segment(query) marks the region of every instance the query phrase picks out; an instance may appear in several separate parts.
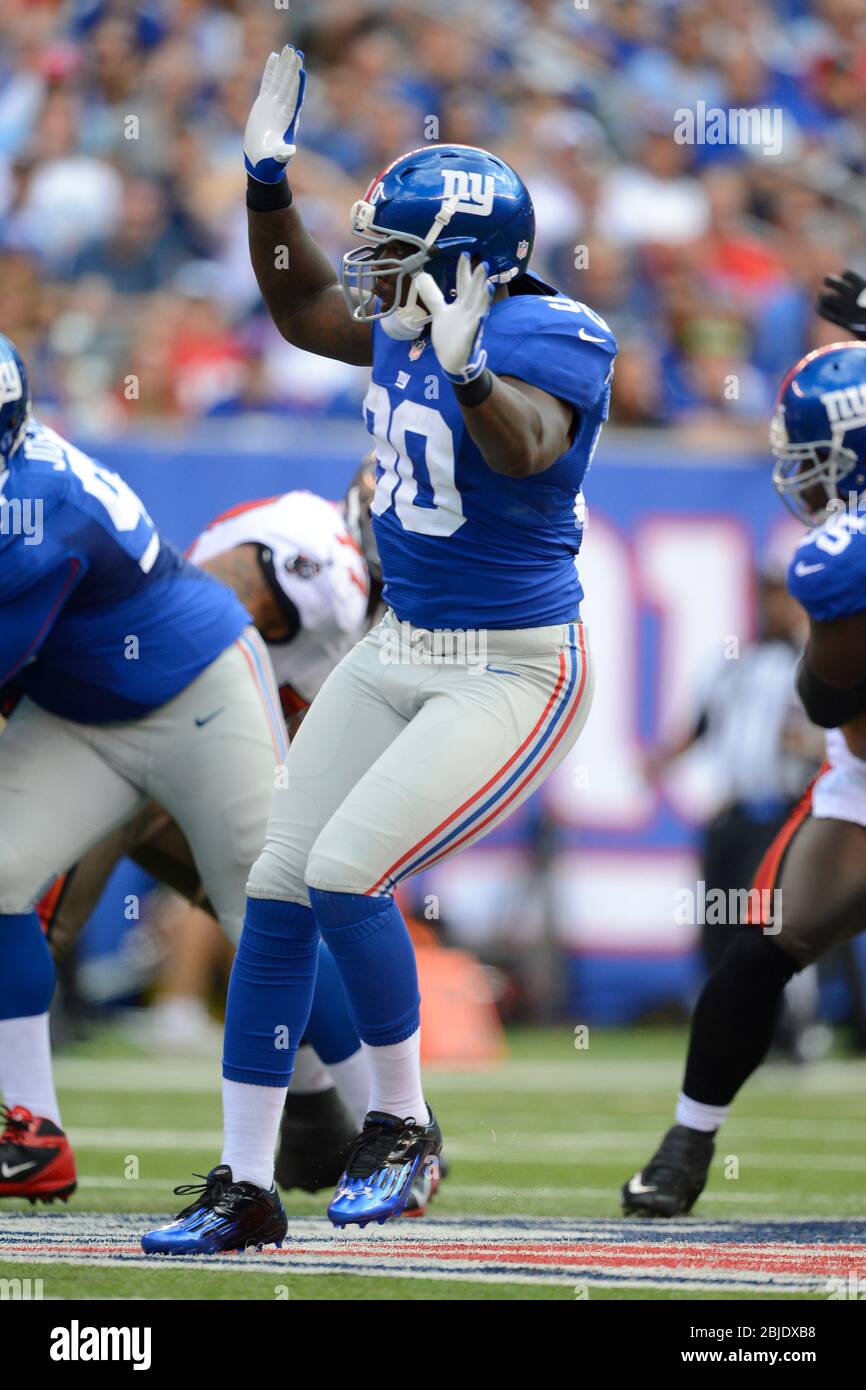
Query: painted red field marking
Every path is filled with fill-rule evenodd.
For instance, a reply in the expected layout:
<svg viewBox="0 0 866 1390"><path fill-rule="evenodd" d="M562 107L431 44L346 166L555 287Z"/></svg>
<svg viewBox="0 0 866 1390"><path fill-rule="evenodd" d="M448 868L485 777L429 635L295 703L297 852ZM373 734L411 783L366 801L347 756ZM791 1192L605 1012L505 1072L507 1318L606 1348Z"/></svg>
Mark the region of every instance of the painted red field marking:
<svg viewBox="0 0 866 1390"><path fill-rule="evenodd" d="M285 1246L279 1254L284 1258L359 1258L393 1260L416 1258L447 1263L471 1260L483 1264L518 1264L650 1269L716 1269L742 1271L748 1269L769 1273L830 1274L840 1269L866 1272L866 1249L809 1246L791 1250L770 1247L690 1246L683 1245L634 1247L618 1244L591 1246L535 1243L500 1245L470 1243L446 1246L423 1243L416 1245L405 1242L388 1244L379 1240L355 1245L326 1245L315 1249Z"/></svg>
<svg viewBox="0 0 866 1390"><path fill-rule="evenodd" d="M737 1276L772 1285L778 1280L798 1281L802 1287L833 1275L866 1275L866 1244L850 1242L837 1244L772 1241L715 1242L704 1238L657 1241L546 1236L535 1233L530 1237L468 1235L429 1239L387 1237L374 1232L352 1238L317 1232L310 1240L256 1253L252 1263L266 1268L268 1264L293 1265L299 1272L338 1265L366 1273L376 1265L390 1267L395 1275L404 1274L408 1265L462 1278L467 1267L486 1278L513 1269L519 1278L519 1266L553 1278L581 1268L589 1277L608 1276L640 1283L656 1280L677 1283L691 1276L698 1286L722 1286L736 1282ZM54 1238L0 1243L0 1254L37 1261L40 1257L86 1261L88 1256L103 1263L121 1259L151 1263L137 1243L118 1231L118 1237L68 1240ZM227 1259L220 1255L194 1258L199 1269Z"/></svg>

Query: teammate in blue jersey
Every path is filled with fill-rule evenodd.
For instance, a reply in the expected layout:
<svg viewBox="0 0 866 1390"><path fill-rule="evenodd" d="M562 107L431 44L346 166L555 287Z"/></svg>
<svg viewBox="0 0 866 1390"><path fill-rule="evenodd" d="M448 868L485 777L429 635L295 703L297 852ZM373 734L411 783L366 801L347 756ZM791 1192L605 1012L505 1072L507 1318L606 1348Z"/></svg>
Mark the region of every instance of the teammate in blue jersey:
<svg viewBox="0 0 866 1390"><path fill-rule="evenodd" d="M107 833L153 798L175 819L185 835L209 897L228 935L239 936L247 871L263 841L276 767L284 762L287 740L267 651L246 610L231 591L184 560L158 533L138 498L122 480L32 418L26 369L11 341L0 337L0 684L14 709L0 738L0 1086L7 1112L0 1144L0 1196L66 1197L75 1185L74 1161L62 1130L52 1079L47 1021L55 968L34 907L44 890Z"/></svg>
<svg viewBox="0 0 866 1390"><path fill-rule="evenodd" d="M342 286L294 207L284 168L292 158L306 79L302 54L289 46L269 59L245 137L251 257L268 310L285 338L308 351L373 368L364 412L378 458L373 523L383 569L386 616L329 676L291 748L287 786L276 793L265 847L250 875L245 923L229 989L224 1065L225 1163L262 1194L270 1189L274 1140L293 1058L310 1007L319 935L331 946L371 1068L371 1109L328 1212L336 1225L386 1220L402 1211L417 1172L436 1173L442 1136L420 1088L418 979L411 942L392 894L399 881L474 842L520 805L573 747L589 709L592 685L576 564L583 524L582 483L608 409L615 341L605 321L530 273L535 217L526 187L504 160L471 146L431 145L402 156L380 174L352 210L352 227L361 243L342 260ZM210 1187L199 1205L144 1239L144 1249L180 1253L231 1247L250 1234L223 1204L218 1220L209 1216ZM289 1045L275 1051L273 1037L287 1028Z"/></svg>
<svg viewBox="0 0 866 1390"><path fill-rule="evenodd" d="M767 1055L785 986L795 973L862 931L866 922L866 344L836 343L810 353L789 372L781 387L769 438L776 458L773 480L784 501L810 529L797 547L788 572L788 587L809 615L809 640L797 675L797 687L808 718L827 731L826 762L764 857L756 875L750 922L733 933L727 950L705 985L694 1012L685 1076L673 1126L646 1167L621 1189L626 1212L647 1216L677 1216L689 1211L705 1186L714 1150L714 1137L738 1091Z"/></svg>
<svg viewBox="0 0 866 1390"><path fill-rule="evenodd" d="M122 479L97 464L50 429L31 418L2 478L0 539L0 602L3 606L0 686L12 680L45 711L89 725L140 718L183 691L249 624L248 614L232 594L210 581L157 533L145 509Z"/></svg>

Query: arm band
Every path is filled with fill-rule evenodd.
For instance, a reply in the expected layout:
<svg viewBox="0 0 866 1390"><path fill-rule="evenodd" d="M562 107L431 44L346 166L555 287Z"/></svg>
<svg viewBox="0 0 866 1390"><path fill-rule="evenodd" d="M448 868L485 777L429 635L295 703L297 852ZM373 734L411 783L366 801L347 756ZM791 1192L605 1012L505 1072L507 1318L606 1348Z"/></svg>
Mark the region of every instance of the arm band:
<svg viewBox="0 0 866 1390"><path fill-rule="evenodd" d="M458 383L452 382L454 393L457 400L462 406L472 407L482 404L489 396L493 390L494 378L490 370L485 368L483 372L474 380L468 383Z"/></svg>
<svg viewBox="0 0 866 1390"><path fill-rule="evenodd" d="M832 687L812 672L803 658L799 664L796 681L796 688L809 720L818 726L826 729L838 727L864 712L866 705L866 680L855 686L842 689Z"/></svg>
<svg viewBox="0 0 866 1390"><path fill-rule="evenodd" d="M293 196L285 174L274 184L260 182L248 174L247 181L246 203L249 210L264 212L288 209L293 200Z"/></svg>

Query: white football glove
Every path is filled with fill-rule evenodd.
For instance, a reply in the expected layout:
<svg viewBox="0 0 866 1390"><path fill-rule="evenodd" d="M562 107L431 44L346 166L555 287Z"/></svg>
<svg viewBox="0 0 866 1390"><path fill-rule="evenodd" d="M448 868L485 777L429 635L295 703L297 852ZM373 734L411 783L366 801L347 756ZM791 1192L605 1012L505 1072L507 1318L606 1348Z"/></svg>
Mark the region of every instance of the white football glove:
<svg viewBox="0 0 866 1390"><path fill-rule="evenodd" d="M279 54L271 53L265 68L259 92L251 110L245 130L244 155L246 169L254 179L267 184L278 183L296 151L295 139L304 95L306 77L303 52L287 44Z"/></svg>
<svg viewBox="0 0 866 1390"><path fill-rule="evenodd" d="M487 353L482 346L484 327L492 296L492 289L488 282L488 266L482 262L472 270L469 254L463 252L458 262L456 281L456 298L447 304L439 287L427 271L421 272L416 278L418 292L431 316L431 342L444 374L453 382L466 384L476 379L486 369Z"/></svg>

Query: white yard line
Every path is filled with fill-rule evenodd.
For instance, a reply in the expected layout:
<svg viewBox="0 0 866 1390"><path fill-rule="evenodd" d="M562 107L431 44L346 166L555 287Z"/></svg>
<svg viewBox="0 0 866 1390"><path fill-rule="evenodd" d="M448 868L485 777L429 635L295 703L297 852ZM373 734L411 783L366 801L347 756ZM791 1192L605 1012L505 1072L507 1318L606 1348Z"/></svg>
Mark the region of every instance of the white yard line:
<svg viewBox="0 0 866 1390"><path fill-rule="evenodd" d="M541 1093L569 1092L608 1093L614 1089L645 1092L677 1090L681 1079L682 1061L616 1061L594 1058L590 1049L565 1060L549 1062L508 1061L489 1069L449 1071L430 1068L426 1072L431 1093L502 1091ZM118 1060L61 1056L56 1063L56 1080L60 1090L104 1093L114 1091L193 1094L220 1091L220 1066L217 1058L211 1063L156 1054L148 1057ZM777 1089L781 1078L792 1097L801 1094L833 1094L844 1090L862 1096L863 1064L855 1059L820 1063L796 1071L786 1067L766 1067L751 1081L752 1090Z"/></svg>
<svg viewBox="0 0 866 1390"><path fill-rule="evenodd" d="M633 1132L578 1135L541 1132L528 1135L491 1135L488 1142L456 1140L447 1142L447 1155L469 1162L542 1165L575 1159L584 1167L609 1166L612 1151L621 1151L632 1156L639 1145ZM223 1136L219 1130L166 1130L72 1126L69 1130L70 1141L75 1148L95 1150L121 1150L132 1155L148 1151L220 1150ZM860 1172L864 1166L861 1154L829 1155L801 1151L787 1154L738 1153L741 1167L774 1171L786 1170ZM733 1154L737 1151L728 1143L724 1152Z"/></svg>
<svg viewBox="0 0 866 1390"><path fill-rule="evenodd" d="M455 1183L449 1178L441 1193L452 1199L480 1199L504 1202L535 1200L593 1200L619 1203L618 1193L613 1186L541 1185L529 1183L510 1186L488 1183ZM82 1192L117 1191L161 1194L171 1207L171 1179L139 1179L132 1181L121 1177L78 1174L78 1189ZM799 1216L797 1220L822 1220L829 1210L837 1214L866 1217L866 1197L809 1193L808 1202L816 1209L813 1215ZM737 1204L766 1207L771 1203L789 1204L789 1194L740 1192L732 1191L706 1191L701 1198L701 1206ZM538 1218L515 1211L513 1219L530 1221ZM766 1219L779 1219L779 1210L766 1212ZM328 1193L323 1191L321 1198L323 1212ZM310 1203L315 1203L316 1197L309 1196ZM764 1219L756 1214L750 1220Z"/></svg>

